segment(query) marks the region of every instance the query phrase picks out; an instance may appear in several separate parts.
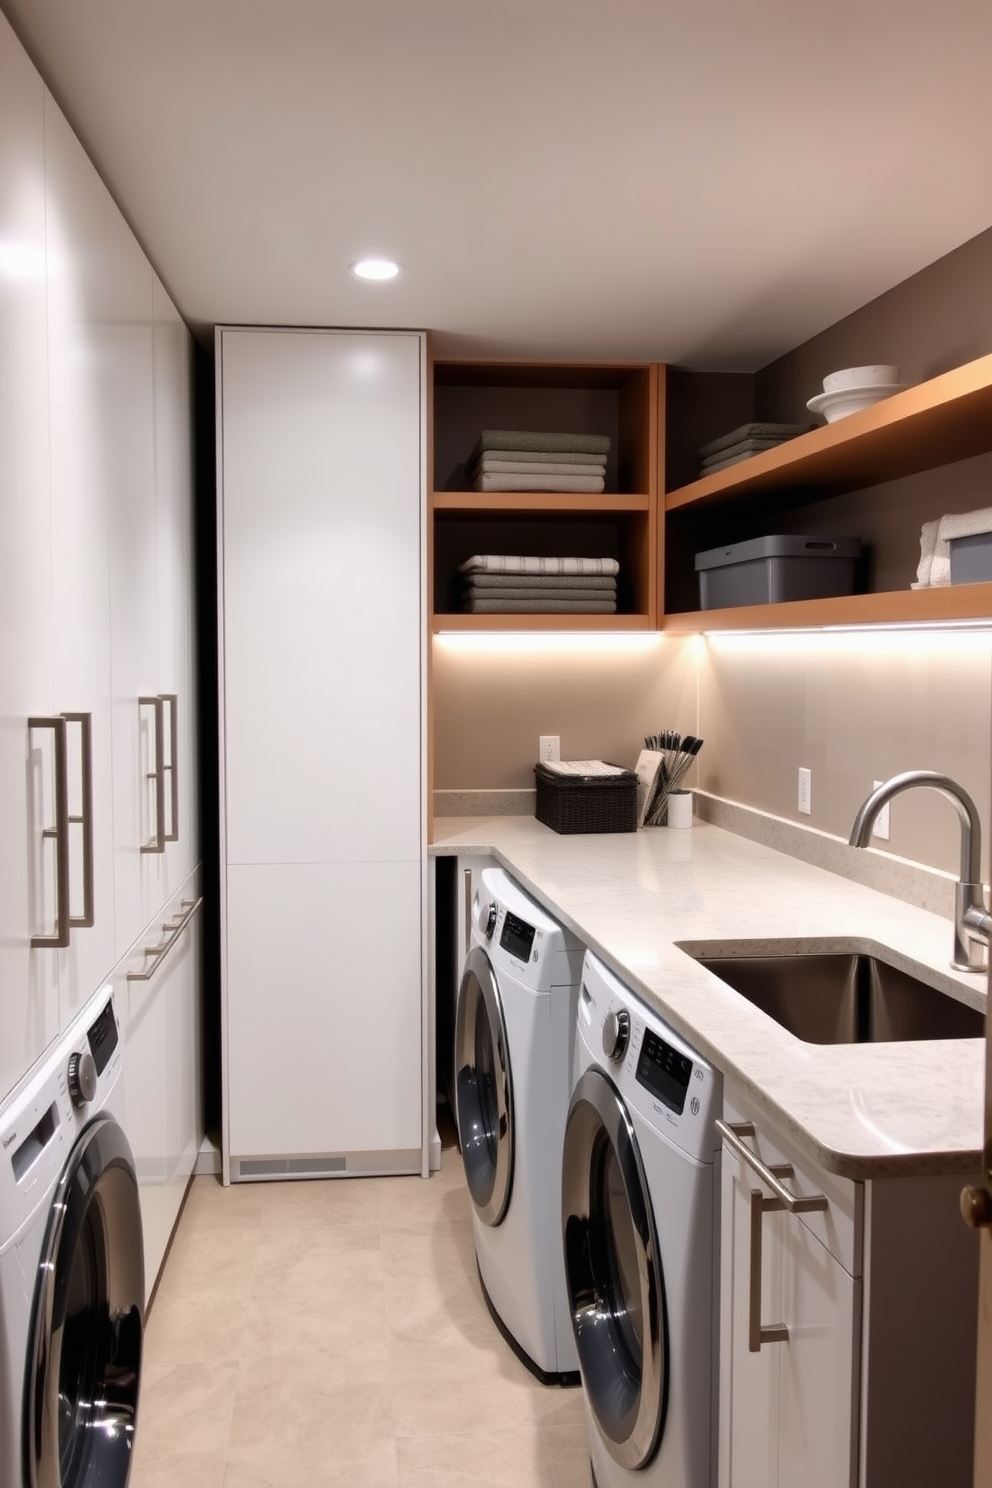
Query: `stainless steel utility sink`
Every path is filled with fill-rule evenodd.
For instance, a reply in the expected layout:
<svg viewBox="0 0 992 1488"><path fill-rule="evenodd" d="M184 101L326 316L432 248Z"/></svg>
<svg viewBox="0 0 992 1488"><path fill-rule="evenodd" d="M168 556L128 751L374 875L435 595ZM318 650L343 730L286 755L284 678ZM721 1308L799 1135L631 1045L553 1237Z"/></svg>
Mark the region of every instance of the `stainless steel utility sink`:
<svg viewBox="0 0 992 1488"><path fill-rule="evenodd" d="M861 1043L984 1037L986 1015L872 953L851 951L807 954L790 952L756 955L721 955L714 949L702 954L683 946L698 962L799 1039L814 1044Z"/></svg>

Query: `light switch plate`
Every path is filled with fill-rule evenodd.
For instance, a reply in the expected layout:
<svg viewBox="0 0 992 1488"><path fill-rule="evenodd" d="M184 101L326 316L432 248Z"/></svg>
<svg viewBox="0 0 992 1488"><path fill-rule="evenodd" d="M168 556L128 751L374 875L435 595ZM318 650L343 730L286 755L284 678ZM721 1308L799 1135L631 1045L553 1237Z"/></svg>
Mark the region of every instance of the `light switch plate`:
<svg viewBox="0 0 992 1488"><path fill-rule="evenodd" d="M811 769L800 767L798 773L798 811L802 814L811 814Z"/></svg>

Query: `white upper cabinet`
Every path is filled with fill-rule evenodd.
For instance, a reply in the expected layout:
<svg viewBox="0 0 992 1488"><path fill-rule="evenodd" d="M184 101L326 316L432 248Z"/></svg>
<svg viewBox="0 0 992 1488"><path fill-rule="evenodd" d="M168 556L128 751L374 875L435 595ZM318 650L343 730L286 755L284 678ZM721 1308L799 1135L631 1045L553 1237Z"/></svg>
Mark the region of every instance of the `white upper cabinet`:
<svg viewBox="0 0 992 1488"><path fill-rule="evenodd" d="M193 570L192 351L189 333L157 276L153 288L155 546L157 556L158 636L157 692L167 700L165 712L169 758L165 760L166 814L165 867L170 893L199 860L196 752L196 674L194 654ZM177 757L170 757L174 741ZM175 699L175 718L170 714Z"/></svg>
<svg viewBox="0 0 992 1488"><path fill-rule="evenodd" d="M83 851L88 827L82 822L72 829L71 897L74 915L88 899L94 924L76 929L60 963L61 1020L65 1025L115 960L114 891L113 687L111 669L111 557L115 541L114 482L120 478L113 416L121 382L113 358L118 296L135 286L127 284L128 256L119 250L122 227L92 166L53 101L46 95L46 182L47 186L53 603L55 638L55 708L87 716L91 729L91 850ZM78 728L71 743L71 813L82 815L84 770ZM125 285L117 284L117 271L124 271ZM86 858L92 870L87 883Z"/></svg>
<svg viewBox="0 0 992 1488"><path fill-rule="evenodd" d="M41 834L54 825L53 730L27 730L28 717L50 717L54 710L48 437L47 299L45 269L44 87L4 20L0 15L0 522L0 820L3 824L0 875L0 1100L39 1055L58 1030L57 950L31 948L32 936L54 933L57 907L55 840Z"/></svg>
<svg viewBox="0 0 992 1488"><path fill-rule="evenodd" d="M420 686L422 661L421 582L422 523L420 406L418 397L421 342L415 335L224 331L222 346L225 758L229 863L420 860L422 833Z"/></svg>

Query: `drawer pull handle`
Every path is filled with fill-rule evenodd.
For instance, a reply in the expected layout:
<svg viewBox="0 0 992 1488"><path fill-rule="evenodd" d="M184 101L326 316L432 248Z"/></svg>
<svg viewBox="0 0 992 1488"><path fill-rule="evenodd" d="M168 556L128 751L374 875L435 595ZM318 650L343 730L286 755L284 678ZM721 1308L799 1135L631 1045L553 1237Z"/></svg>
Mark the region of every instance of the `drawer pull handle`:
<svg viewBox="0 0 992 1488"><path fill-rule="evenodd" d="M157 944L144 947L144 954L149 960L144 969L140 971L128 971L127 982L146 982L152 979L162 961L178 940L186 927L203 902L202 895L193 900L182 899L180 911L171 921L162 924L163 937Z"/></svg>
<svg viewBox="0 0 992 1488"><path fill-rule="evenodd" d="M753 1353L760 1352L761 1344L788 1341L788 1327L783 1323L762 1325L761 1318L762 1221L764 1213L784 1210L794 1214L828 1209L828 1201L825 1195L799 1196L789 1191L782 1180L793 1176L793 1167L787 1164L769 1167L744 1143L743 1138L755 1136L754 1124L749 1122L729 1124L717 1119L714 1125L725 1143L772 1191L774 1198L767 1198L759 1188L750 1189L749 1311L748 1334L748 1350Z"/></svg>
<svg viewBox="0 0 992 1488"><path fill-rule="evenodd" d="M464 948L466 956L471 948L472 928L472 869L464 869L464 892L463 902L464 912Z"/></svg>

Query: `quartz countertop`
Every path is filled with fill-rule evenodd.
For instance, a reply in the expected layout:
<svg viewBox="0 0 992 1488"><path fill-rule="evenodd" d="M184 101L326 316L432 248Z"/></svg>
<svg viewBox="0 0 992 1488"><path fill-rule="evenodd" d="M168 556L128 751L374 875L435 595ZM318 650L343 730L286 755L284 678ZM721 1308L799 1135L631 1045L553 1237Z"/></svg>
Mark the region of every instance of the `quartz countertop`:
<svg viewBox="0 0 992 1488"><path fill-rule="evenodd" d="M976 1175L981 1151L985 1047L983 1038L817 1046L799 1040L696 962L687 951L718 942L723 951L759 955L786 940L793 951L874 950L973 1007L985 1009L986 977L951 970L952 926L948 920L712 825L696 822L690 830L650 829L621 834L559 835L531 817L439 818L430 854L490 854L537 900L610 966L631 989L673 1026L820 1165L847 1178L866 1179L955 1171Z"/></svg>

